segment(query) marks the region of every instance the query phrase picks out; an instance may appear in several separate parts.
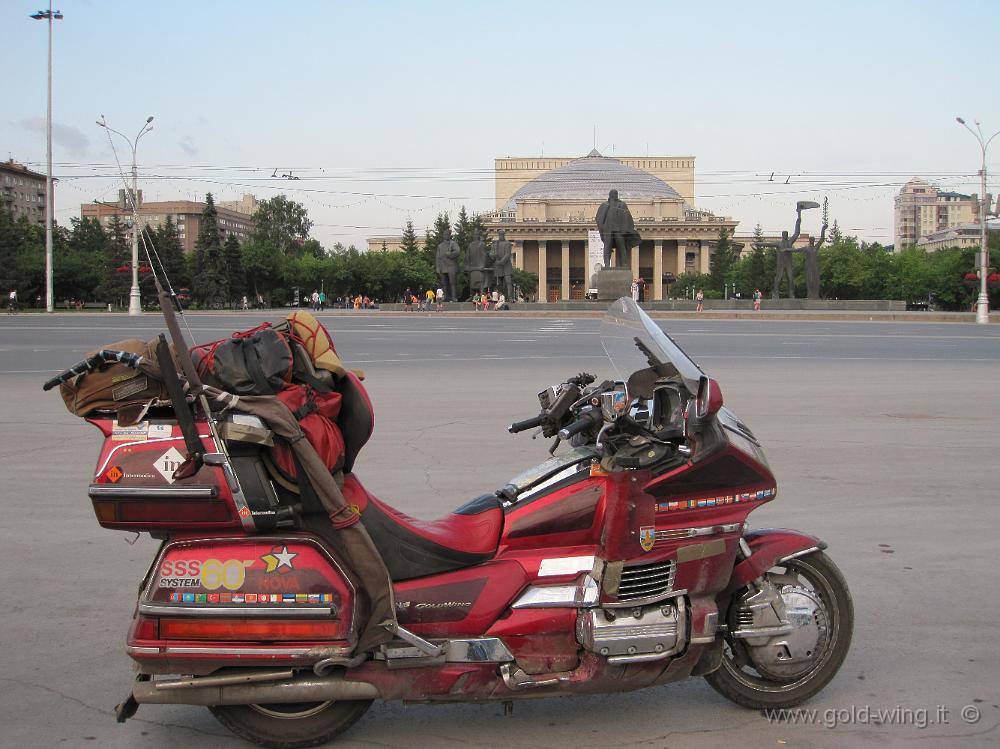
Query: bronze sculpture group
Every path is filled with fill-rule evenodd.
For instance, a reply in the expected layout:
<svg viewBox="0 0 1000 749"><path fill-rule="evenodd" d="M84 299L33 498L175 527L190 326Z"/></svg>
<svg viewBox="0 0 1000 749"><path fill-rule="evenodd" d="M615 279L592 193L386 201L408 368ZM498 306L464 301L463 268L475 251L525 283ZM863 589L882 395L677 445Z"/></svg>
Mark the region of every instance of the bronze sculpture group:
<svg viewBox="0 0 1000 749"><path fill-rule="evenodd" d="M504 230L499 230L497 239L487 247L479 230L475 230L466 252L465 267L469 277L470 293L481 293L497 284L506 294L506 301L514 302L512 250L512 243L506 239ZM439 278L439 284L445 295L444 301L454 302L458 300L457 290L462 250L457 241L452 238L451 229L446 229L436 251L435 268Z"/></svg>
<svg viewBox="0 0 1000 749"><path fill-rule="evenodd" d="M827 227L827 205L824 199L823 220L819 242L811 236L807 247L797 248L793 245L800 235L802 215L802 211L819 207L819 203L812 201L799 201L796 206L797 217L793 234L789 238L788 231L783 231L780 241L767 245L776 248L776 269L772 287L772 299L780 299L780 283L787 276L789 298L795 298L794 287L795 283L792 260L792 253L798 251L805 252L805 271L808 299L820 299L820 278L818 258L818 250L825 241Z"/></svg>

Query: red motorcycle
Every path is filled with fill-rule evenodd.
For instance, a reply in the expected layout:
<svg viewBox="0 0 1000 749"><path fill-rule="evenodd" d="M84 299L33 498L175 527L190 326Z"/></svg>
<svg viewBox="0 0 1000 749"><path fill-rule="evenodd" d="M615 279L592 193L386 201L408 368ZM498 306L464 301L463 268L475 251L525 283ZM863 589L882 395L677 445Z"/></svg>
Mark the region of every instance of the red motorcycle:
<svg viewBox="0 0 1000 749"><path fill-rule="evenodd" d="M358 378L348 373L337 385L343 401L337 422L345 444L342 493L379 551L390 579L395 621L379 622L386 635L378 646L359 648L363 628L371 626L372 599L332 529L304 521L303 497L291 493L268 467L268 424L237 410L194 410L203 465L188 467L191 441L176 410L152 408L137 425L121 426L112 412L89 417L105 437L89 492L99 523L106 528L149 533L163 542L143 580L125 649L139 671L130 695L117 709L122 722L142 703L204 705L231 731L263 746L311 746L334 737L357 721L374 699L483 702L626 691L702 675L726 698L750 708L788 708L813 696L833 678L845 658L852 637L853 607L846 583L817 538L792 530L747 528L748 514L776 497L776 483L759 442L745 424L723 405L721 389L630 298L611 304L601 337L616 376L601 381L586 372L540 392L538 416L509 426L512 433L536 428L554 440L550 458L433 523L410 518L367 492L352 467L373 428L371 405ZM104 359L128 364L129 355L104 352Z"/></svg>

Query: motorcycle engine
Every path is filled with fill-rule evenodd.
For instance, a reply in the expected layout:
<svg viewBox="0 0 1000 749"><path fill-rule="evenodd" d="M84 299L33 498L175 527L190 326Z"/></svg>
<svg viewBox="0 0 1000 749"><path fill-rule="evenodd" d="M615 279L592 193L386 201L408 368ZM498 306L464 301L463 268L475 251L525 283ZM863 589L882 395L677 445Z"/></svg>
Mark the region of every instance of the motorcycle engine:
<svg viewBox="0 0 1000 749"><path fill-rule="evenodd" d="M684 599L678 598L671 601L645 607L610 609L597 608L582 610L577 621L577 639L586 650L608 657L610 662L620 663L633 661L654 660L678 653L686 642L686 619Z"/></svg>

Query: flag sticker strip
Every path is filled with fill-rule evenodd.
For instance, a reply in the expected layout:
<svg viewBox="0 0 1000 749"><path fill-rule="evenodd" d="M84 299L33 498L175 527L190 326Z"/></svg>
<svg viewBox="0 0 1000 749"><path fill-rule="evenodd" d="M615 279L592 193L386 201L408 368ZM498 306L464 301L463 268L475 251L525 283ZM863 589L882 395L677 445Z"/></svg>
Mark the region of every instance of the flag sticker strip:
<svg viewBox="0 0 1000 749"><path fill-rule="evenodd" d="M748 502L760 501L774 497L777 489L773 487L767 489L705 498L677 500L658 502L655 507L657 512L666 512L693 509L701 509L711 507Z"/></svg>
<svg viewBox="0 0 1000 749"><path fill-rule="evenodd" d="M168 595L168 602L186 604L215 604L236 605L283 604L334 604L334 593L226 593L185 593L178 591L170 591Z"/></svg>

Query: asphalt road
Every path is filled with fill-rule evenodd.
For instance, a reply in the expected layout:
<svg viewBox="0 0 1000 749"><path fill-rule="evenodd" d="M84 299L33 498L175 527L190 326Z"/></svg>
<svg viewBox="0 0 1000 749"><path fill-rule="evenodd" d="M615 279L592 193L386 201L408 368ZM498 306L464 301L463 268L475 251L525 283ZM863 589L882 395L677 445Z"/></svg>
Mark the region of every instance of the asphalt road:
<svg viewBox="0 0 1000 749"><path fill-rule="evenodd" d="M699 680L627 694L518 703L512 716L503 716L501 706L377 704L337 745L345 747L719 747L989 746L1000 742L1000 649L996 644L1000 611L996 542L1000 503L997 481L1000 327L953 324L677 320L662 324L705 370L720 380L727 402L761 437L779 482L780 497L750 518L754 524L796 527L824 537L852 588L857 613L853 647L838 677L807 706L818 711L809 724L776 723L724 701ZM162 329L155 316L25 315L0 318L0 480L5 514L0 529L0 580L6 604L0 620L0 747L244 747L201 708L146 706L128 724L116 725L110 709L127 694L132 676L122 645L138 582L156 546L150 539L102 530L84 494L99 444L92 427L67 413L57 395L40 392L45 376L82 358L85 351L125 337L151 337ZM505 433L505 424L538 412L534 392L580 370L612 375L597 336L599 321L591 319L472 317L349 313L324 316L345 361L364 369L376 409L376 432L355 468L371 491L409 514L430 518L503 484L513 474L545 457L545 443ZM256 316L189 315L196 340L207 341L255 324Z"/></svg>

